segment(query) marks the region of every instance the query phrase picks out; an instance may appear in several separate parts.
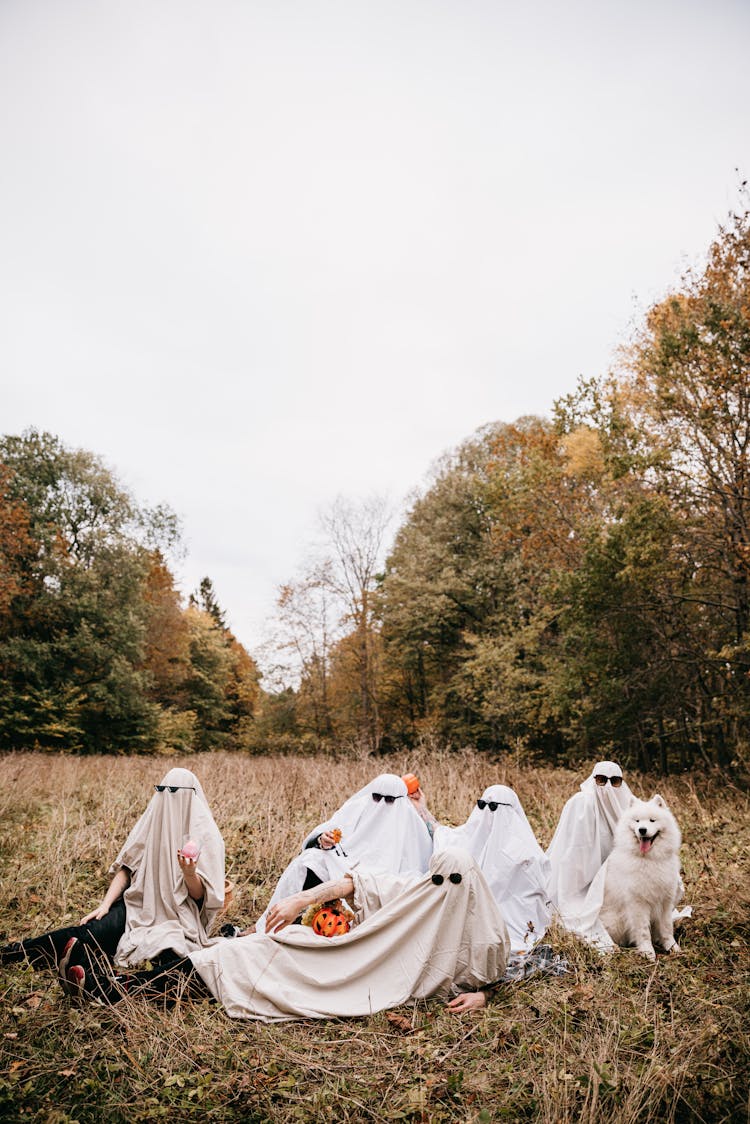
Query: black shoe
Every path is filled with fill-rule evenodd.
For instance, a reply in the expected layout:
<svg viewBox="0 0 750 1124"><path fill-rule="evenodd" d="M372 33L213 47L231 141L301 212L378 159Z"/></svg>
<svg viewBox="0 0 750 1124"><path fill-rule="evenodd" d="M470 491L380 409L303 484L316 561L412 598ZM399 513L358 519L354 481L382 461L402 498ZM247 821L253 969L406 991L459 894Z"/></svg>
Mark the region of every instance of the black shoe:
<svg viewBox="0 0 750 1124"><path fill-rule="evenodd" d="M25 958L26 953L22 942L15 941L0 947L0 964L4 965L19 962Z"/></svg>

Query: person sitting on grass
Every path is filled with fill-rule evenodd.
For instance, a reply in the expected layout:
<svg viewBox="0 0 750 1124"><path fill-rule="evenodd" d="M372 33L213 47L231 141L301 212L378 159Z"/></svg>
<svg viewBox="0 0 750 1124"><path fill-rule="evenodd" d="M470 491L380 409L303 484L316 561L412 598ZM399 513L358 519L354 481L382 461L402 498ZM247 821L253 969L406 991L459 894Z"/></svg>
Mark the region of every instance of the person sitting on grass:
<svg viewBox="0 0 750 1124"><path fill-rule="evenodd" d="M171 769L157 786L148 806L133 828L109 871L113 878L100 904L75 924L32 938L23 939L0 948L0 963L7 964L26 959L37 968L58 965L63 983L67 988L68 972L74 964L89 965L100 953L123 967L164 956L184 956L211 943L210 928L224 901L224 844L197 777L187 769ZM186 846L188 840L200 846L194 849Z"/></svg>
<svg viewBox="0 0 750 1124"><path fill-rule="evenodd" d="M382 774L354 794L327 820L314 829L303 842L303 848L282 874L270 900L269 907L303 889L308 889L347 872L355 862L374 872L419 875L426 871L432 850L432 838L408 794L403 778L393 774ZM255 924L255 932L265 932L268 907Z"/></svg>
<svg viewBox="0 0 750 1124"><path fill-rule="evenodd" d="M462 846L475 858L506 921L514 954L528 951L541 940L550 922L551 908L549 885L550 864L536 838L516 793L505 785L494 785L485 789L465 823L455 828L435 823L433 828L434 848L436 852L448 846ZM422 793L422 802L426 811L426 801Z"/></svg>
<svg viewBox="0 0 750 1124"><path fill-rule="evenodd" d="M546 853L551 865L550 893L555 910L562 925L592 943L611 943L598 918L603 898L604 881L600 872L613 847L615 825L629 803L633 793L624 781L621 767L615 762L601 761L594 766L591 774L580 786L580 792L574 794L563 807L557 827Z"/></svg>
<svg viewBox="0 0 750 1124"><path fill-rule="evenodd" d="M118 976L95 968L90 975L76 965L71 983L79 986L81 993L112 1004L125 997L142 996L172 1003L181 990L215 997L230 1017L271 1022L293 1019L364 1016L417 999L457 997L503 978L509 953L509 939L504 919L476 862L464 849L448 848L431 857L428 871L420 876L374 873L358 865L336 878L273 903L266 915L266 932L224 941L157 969ZM341 899L345 899L354 913L352 928L328 937L315 930L321 913L343 913ZM315 914L311 924L291 924L305 911ZM322 932L331 918L325 916Z"/></svg>

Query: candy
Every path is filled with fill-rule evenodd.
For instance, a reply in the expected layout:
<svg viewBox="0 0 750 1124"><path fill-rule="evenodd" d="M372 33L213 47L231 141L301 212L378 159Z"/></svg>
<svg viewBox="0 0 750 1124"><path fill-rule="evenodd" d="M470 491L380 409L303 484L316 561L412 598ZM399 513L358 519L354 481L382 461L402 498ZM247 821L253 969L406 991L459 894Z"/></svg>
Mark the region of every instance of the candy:
<svg viewBox="0 0 750 1124"><path fill-rule="evenodd" d="M410 795L414 794L420 786L419 778L414 773L410 773L403 776L402 779L407 787L407 793Z"/></svg>
<svg viewBox="0 0 750 1124"><path fill-rule="evenodd" d="M200 856L200 847L197 842L189 838L182 847L182 857L195 861Z"/></svg>

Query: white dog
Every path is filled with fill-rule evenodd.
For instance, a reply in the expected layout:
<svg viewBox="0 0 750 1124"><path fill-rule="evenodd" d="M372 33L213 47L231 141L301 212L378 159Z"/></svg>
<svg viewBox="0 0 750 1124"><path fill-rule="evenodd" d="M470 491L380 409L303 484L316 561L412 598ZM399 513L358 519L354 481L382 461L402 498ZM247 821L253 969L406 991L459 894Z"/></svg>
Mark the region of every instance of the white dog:
<svg viewBox="0 0 750 1124"><path fill-rule="evenodd" d="M661 796L656 794L647 802L633 797L615 827L613 849L606 862L604 898L599 918L616 944L625 947L634 947L651 960L656 960L654 944L671 953L680 952L673 931L673 910L682 893L679 852L681 835L677 822Z"/></svg>

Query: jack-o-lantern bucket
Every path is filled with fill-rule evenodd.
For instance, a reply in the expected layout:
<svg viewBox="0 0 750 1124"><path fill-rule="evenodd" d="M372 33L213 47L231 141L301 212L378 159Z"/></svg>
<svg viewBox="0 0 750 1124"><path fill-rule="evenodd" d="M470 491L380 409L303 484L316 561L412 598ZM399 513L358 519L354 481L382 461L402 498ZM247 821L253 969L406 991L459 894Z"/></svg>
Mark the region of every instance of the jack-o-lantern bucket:
<svg viewBox="0 0 750 1124"><path fill-rule="evenodd" d="M328 907L322 907L315 915L312 920L312 929L317 934L329 938L347 933L350 928L350 922L340 913Z"/></svg>

